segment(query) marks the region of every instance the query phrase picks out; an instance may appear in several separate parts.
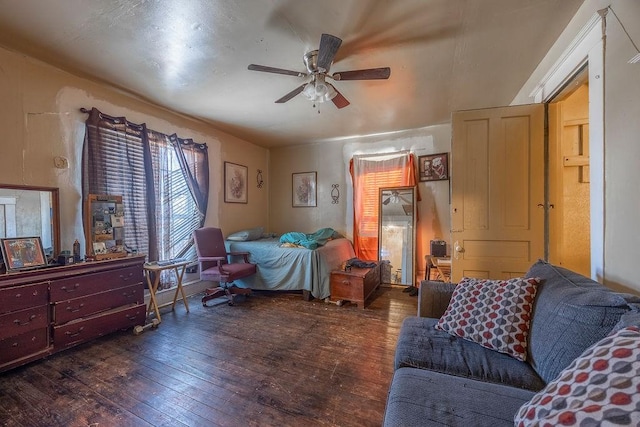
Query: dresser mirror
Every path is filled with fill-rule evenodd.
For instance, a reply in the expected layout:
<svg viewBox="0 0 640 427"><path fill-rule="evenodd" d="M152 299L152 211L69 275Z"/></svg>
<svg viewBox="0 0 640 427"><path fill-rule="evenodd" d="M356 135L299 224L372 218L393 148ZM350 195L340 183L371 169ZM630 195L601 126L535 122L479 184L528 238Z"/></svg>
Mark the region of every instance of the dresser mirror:
<svg viewBox="0 0 640 427"><path fill-rule="evenodd" d="M379 212L378 251L380 261L389 261L391 268L389 282L393 284L414 285L415 275L414 253L415 249L415 225L416 213L415 186L380 188L379 193Z"/></svg>
<svg viewBox="0 0 640 427"><path fill-rule="evenodd" d="M40 237L45 254L49 258L57 256L60 250L59 199L59 188L0 184L0 238L27 237Z"/></svg>

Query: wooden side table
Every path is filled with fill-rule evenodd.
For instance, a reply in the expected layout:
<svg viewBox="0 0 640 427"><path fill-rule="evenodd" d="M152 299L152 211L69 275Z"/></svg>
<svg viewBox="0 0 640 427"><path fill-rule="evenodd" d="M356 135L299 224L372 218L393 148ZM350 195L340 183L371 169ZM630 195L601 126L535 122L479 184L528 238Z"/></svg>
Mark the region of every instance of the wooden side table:
<svg viewBox="0 0 640 427"><path fill-rule="evenodd" d="M349 271L339 270L332 270L330 280L330 301L335 302L340 306L343 300L347 300L352 302L364 309L365 307L365 302L370 296L380 285L380 264L372 268L358 268L352 267Z"/></svg>
<svg viewBox="0 0 640 427"><path fill-rule="evenodd" d="M189 312L188 304L182 284L182 279L189 261L178 261L180 262L164 263L153 262L144 264L144 271L150 294L150 301L147 310L147 316L153 310L158 321L161 322L161 315L158 309L169 304L166 304L159 306L155 295L159 285L160 281L161 272L165 270L172 270L175 272L177 280L177 285L172 304L172 310L174 310L177 302L178 293L180 293L187 312ZM151 276L154 272L154 279L152 283Z"/></svg>

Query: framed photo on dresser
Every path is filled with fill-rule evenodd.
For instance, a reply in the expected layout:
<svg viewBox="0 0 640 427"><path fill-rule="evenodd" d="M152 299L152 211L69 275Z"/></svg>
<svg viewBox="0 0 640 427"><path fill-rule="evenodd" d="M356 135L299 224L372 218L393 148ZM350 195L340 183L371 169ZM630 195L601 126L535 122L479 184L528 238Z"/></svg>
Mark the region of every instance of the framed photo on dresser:
<svg viewBox="0 0 640 427"><path fill-rule="evenodd" d="M7 272L11 272L24 270L42 267L47 265L47 260L43 248L40 237L21 237L17 238L4 238L0 239L1 250Z"/></svg>

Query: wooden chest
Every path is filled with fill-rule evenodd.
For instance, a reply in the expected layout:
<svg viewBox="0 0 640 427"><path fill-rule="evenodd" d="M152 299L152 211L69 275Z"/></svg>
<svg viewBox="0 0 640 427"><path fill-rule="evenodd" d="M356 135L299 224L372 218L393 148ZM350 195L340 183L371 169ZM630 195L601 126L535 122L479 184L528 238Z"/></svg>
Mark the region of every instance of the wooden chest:
<svg viewBox="0 0 640 427"><path fill-rule="evenodd" d="M364 309L366 301L369 297L380 285L380 264L373 268L358 268L352 267L350 271L337 270L331 271L330 286L330 300L334 302L339 302L346 300L353 302Z"/></svg>

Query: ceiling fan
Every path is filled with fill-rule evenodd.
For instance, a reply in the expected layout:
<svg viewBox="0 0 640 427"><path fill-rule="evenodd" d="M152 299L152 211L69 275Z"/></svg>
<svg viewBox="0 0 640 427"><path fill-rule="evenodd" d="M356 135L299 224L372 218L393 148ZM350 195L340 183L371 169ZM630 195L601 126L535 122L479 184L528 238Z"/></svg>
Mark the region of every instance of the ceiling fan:
<svg viewBox="0 0 640 427"><path fill-rule="evenodd" d="M320 103L331 100L337 108L341 109L351 104L333 85L325 80L330 79L335 81L350 80L365 80L388 79L390 75L390 68L386 67L338 72L333 74L329 73L332 63L342 43L341 38L328 34L322 34L320 42L319 49L308 52L302 57L307 72L301 72L253 64L248 65L249 70L281 74L307 78L311 79L274 102L276 103L284 103L301 93L314 102L314 107L316 102Z"/></svg>
<svg viewBox="0 0 640 427"><path fill-rule="evenodd" d="M410 205L412 205L413 201L405 197L397 190L393 190L390 196L385 199L382 203L384 204L382 205L387 205L390 203L398 204L399 203Z"/></svg>

